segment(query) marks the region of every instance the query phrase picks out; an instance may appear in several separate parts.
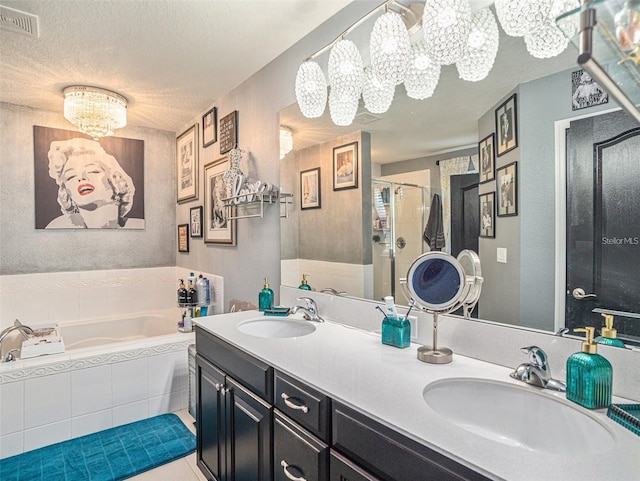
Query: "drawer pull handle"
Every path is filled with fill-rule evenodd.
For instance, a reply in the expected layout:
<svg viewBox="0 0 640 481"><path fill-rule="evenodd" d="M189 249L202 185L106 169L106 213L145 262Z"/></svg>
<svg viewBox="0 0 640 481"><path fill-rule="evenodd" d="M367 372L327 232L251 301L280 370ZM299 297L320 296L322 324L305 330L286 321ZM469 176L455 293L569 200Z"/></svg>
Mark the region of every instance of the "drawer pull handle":
<svg viewBox="0 0 640 481"><path fill-rule="evenodd" d="M305 405L298 405L292 402L290 396L283 392L280 397L284 400L284 402L289 408L302 411L304 413L308 413L309 408Z"/></svg>
<svg viewBox="0 0 640 481"><path fill-rule="evenodd" d="M306 478L302 477L298 477L293 475L288 471L289 465L285 460L281 460L280 466L281 465L282 466L284 474L285 474L287 478L293 481L307 481Z"/></svg>

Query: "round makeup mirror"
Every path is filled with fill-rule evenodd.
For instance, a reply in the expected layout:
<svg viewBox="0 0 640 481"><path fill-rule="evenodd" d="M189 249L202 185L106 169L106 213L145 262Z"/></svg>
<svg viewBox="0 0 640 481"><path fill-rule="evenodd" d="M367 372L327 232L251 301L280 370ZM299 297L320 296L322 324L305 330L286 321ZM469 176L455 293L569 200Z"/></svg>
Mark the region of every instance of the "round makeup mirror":
<svg viewBox="0 0 640 481"><path fill-rule="evenodd" d="M464 317L468 319L476 305L480 297L483 280L480 261L478 254L472 250L466 249L460 252L457 258L465 274L469 289L467 296L462 302L464 313Z"/></svg>

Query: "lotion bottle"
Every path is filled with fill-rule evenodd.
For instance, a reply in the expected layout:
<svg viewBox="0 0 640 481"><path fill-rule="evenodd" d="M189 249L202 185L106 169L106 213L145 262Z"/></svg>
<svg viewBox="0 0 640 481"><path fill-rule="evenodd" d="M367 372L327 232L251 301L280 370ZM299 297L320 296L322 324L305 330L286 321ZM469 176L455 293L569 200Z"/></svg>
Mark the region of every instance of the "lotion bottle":
<svg viewBox="0 0 640 481"><path fill-rule="evenodd" d="M574 329L575 332L586 332L586 339L582 344L582 350L572 355L567 359L566 368L566 398L589 409L596 409L605 408L611 403L612 389L612 367L608 360L597 353L597 344L593 341L594 327L587 327Z"/></svg>
<svg viewBox="0 0 640 481"><path fill-rule="evenodd" d="M265 311L265 309L271 309L273 306L273 301L274 295L273 290L270 289L268 283L268 279L266 276L264 279L264 284L263 288L259 293L259 311Z"/></svg>
<svg viewBox="0 0 640 481"><path fill-rule="evenodd" d="M625 344L621 340L617 338L617 330L613 326L613 315L609 314L602 313L602 315L605 319L605 326L601 330L601 336L595 337L595 342L601 344L616 347L626 348Z"/></svg>
<svg viewBox="0 0 640 481"><path fill-rule="evenodd" d="M178 304L179 307L183 307L187 305L187 290L185 287L184 281L185 280L181 279L180 280L179 288L177 292Z"/></svg>

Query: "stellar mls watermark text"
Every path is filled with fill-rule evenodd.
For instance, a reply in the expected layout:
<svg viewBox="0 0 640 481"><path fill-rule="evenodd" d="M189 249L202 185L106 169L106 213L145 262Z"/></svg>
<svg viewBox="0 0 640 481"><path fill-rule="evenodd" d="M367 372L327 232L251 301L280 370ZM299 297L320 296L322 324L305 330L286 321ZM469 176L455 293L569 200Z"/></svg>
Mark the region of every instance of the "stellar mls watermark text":
<svg viewBox="0 0 640 481"><path fill-rule="evenodd" d="M602 237L602 245L640 245L640 237Z"/></svg>

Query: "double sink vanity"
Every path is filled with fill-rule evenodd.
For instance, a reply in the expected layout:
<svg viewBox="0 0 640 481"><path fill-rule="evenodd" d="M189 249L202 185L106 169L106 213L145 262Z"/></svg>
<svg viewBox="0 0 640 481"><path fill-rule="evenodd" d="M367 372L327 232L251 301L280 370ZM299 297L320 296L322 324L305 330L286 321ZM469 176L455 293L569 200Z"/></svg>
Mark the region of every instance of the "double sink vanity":
<svg viewBox="0 0 640 481"><path fill-rule="evenodd" d="M455 354L451 363L440 365L422 363L416 359L417 343L403 350L381 344L379 334L332 321L330 315L325 322L306 322L300 315L272 318L254 310L199 319L196 331L198 394L198 464L209 479L313 481L317 480L346 481L379 480L394 481L503 479L508 480L554 479L633 480L640 471L640 438L606 417L606 410L590 411L566 400L564 393L532 387L509 377L514 369Z"/></svg>

